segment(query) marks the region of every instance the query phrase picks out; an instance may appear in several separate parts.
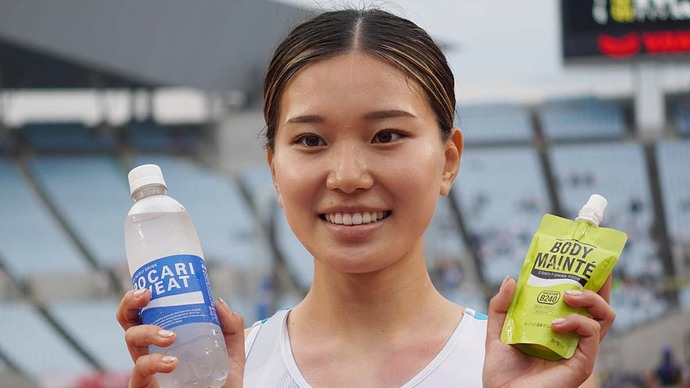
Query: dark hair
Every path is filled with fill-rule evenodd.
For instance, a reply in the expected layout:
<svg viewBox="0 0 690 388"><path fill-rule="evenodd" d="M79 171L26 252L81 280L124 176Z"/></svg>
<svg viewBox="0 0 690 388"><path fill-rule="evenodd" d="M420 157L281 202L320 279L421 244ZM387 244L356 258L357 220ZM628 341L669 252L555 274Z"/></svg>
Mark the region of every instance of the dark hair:
<svg viewBox="0 0 690 388"><path fill-rule="evenodd" d="M354 50L371 54L397 68L416 83L424 92L430 105L436 116L443 140L448 140L454 123L455 109L454 77L442 51L425 30L408 20L379 9L347 10L325 12L297 25L277 47L269 65L264 84L264 92L265 146L273 151L281 97L285 87L294 75L300 70L311 63Z"/></svg>

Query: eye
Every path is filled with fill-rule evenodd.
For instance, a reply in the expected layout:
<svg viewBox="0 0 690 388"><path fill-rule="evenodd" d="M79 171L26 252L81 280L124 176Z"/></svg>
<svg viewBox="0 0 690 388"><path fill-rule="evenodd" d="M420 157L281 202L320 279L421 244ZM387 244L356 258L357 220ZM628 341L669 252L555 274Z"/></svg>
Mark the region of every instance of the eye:
<svg viewBox="0 0 690 388"><path fill-rule="evenodd" d="M374 138L371 143L383 143L383 144L392 142L404 136L402 134L396 131L388 130L384 130L375 134Z"/></svg>
<svg viewBox="0 0 690 388"><path fill-rule="evenodd" d="M306 134L298 137L295 141L295 143L310 148L317 147L325 145L325 141L316 135L310 134Z"/></svg>

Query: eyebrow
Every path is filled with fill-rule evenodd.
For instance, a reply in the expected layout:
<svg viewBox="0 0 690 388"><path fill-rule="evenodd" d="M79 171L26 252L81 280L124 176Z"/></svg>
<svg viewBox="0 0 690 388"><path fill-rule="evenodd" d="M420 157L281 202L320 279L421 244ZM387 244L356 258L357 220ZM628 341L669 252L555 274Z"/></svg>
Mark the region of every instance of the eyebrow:
<svg viewBox="0 0 690 388"><path fill-rule="evenodd" d="M362 119L369 120L378 120L390 118L403 117L416 117L415 115L409 112L401 110L383 110L381 111L376 111L370 112L364 115ZM287 120L287 124L298 123L321 123L325 122L325 118L323 116L315 115L304 115L300 116L293 117Z"/></svg>

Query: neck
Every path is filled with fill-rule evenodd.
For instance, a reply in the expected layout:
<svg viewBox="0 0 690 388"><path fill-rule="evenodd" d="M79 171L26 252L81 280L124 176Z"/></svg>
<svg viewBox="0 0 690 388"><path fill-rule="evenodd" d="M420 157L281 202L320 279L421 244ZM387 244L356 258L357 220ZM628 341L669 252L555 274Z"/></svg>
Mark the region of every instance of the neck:
<svg viewBox="0 0 690 388"><path fill-rule="evenodd" d="M305 299L290 315L296 319L307 316L311 322L323 324L343 332L394 330L396 326L406 324L414 320L426 321L456 308L451 308L452 303L446 300L433 286L424 263L423 253L420 247L419 252L412 252L410 257L399 260L393 265L375 272L361 274L343 273L321 265L316 261L313 285Z"/></svg>

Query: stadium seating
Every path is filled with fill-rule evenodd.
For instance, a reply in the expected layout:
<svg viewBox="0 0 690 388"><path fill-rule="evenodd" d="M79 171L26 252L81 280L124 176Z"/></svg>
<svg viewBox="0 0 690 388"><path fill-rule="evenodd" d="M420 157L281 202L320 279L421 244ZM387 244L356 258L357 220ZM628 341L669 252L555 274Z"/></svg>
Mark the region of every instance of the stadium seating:
<svg viewBox="0 0 690 388"><path fill-rule="evenodd" d="M311 285L313 270L313 258L293 234L277 202L277 198L269 170L265 164L261 164L248 167L240 174L240 179L249 192L259 217L265 225L273 225L275 236L275 240L294 279L298 282L300 287L305 290Z"/></svg>
<svg viewBox="0 0 690 388"><path fill-rule="evenodd" d="M686 136L686 135L690 135L690 98L686 97L687 98L679 98L675 100L671 103L672 115L672 119L678 134Z"/></svg>
<svg viewBox="0 0 690 388"><path fill-rule="evenodd" d="M668 233L675 259L677 275L681 279L690 279L690 176L688 168L690 164L690 140L660 141L656 146L656 152L662 196ZM681 304L686 308L690 308L690 284L686 284L681 288L679 297Z"/></svg>
<svg viewBox="0 0 690 388"><path fill-rule="evenodd" d="M591 194L599 194L609 199L602 225L627 232L628 241L621 257L614 270L617 277L624 281L613 289L612 305L621 309L616 327L622 329L626 324L635 325L653 317L642 314L636 307L653 303L655 308L668 308L662 297L660 286L664 279L663 269L658 254L658 248L651 235L654 219L654 209L643 148L639 143L616 142L570 145L556 145L551 147L550 154L557 190L564 216L571 219L575 218L579 210L586 202ZM643 313L648 314L652 306ZM658 286L650 288L650 283ZM626 312L635 313L631 317Z"/></svg>
<svg viewBox="0 0 690 388"><path fill-rule="evenodd" d="M6 333L0 337L0 350L4 356L24 374L29 377L36 380L48 375L88 373L94 370L94 366L88 363L44 317L27 301L0 302L0 332Z"/></svg>
<svg viewBox="0 0 690 388"><path fill-rule="evenodd" d="M126 264L124 246L123 229L125 217L132 203L129 194L126 177L126 172L117 159L106 155L61 155L59 156L39 156L32 159L29 164L32 172L37 181L57 210L78 237L100 268L110 269L121 268Z"/></svg>
<svg viewBox="0 0 690 388"><path fill-rule="evenodd" d="M463 132L465 144L484 144L518 142L526 143L531 142L534 137L529 110L513 104L494 104L484 103L457 107L459 119L456 124Z"/></svg>
<svg viewBox="0 0 690 388"><path fill-rule="evenodd" d="M544 213L552 210L548 197L544 175L536 152L532 147L498 147L471 149L465 149L459 175L455 184L454 194L459 201L462 216L473 244L474 254L479 256L485 281L492 286L498 285L507 274L517 277L532 237Z"/></svg>
<svg viewBox="0 0 690 388"><path fill-rule="evenodd" d="M90 269L85 258L71 239L21 172L14 161L0 157L0 227L0 258L6 271L14 278L20 281L24 281L33 276L56 276L67 273L89 274ZM35 243L40 236L40 244Z"/></svg>
<svg viewBox="0 0 690 388"><path fill-rule="evenodd" d="M116 152L118 145L118 140L114 131L108 131L87 127L81 123L32 123L27 125L23 128L28 142L32 149L40 152L44 151L49 152Z"/></svg>
<svg viewBox="0 0 690 388"><path fill-rule="evenodd" d="M124 333L122 329L114 318L119 302L113 299L95 299L87 301L68 301L51 304L48 308L48 312L53 318L65 331L87 354L93 358L99 367L112 372L128 372L132 366L132 361L123 342Z"/></svg>
<svg viewBox="0 0 690 388"><path fill-rule="evenodd" d="M591 98L580 98L576 99L549 100L538 110L538 116L543 136L552 141L571 140L585 140L589 141L599 139L623 138L627 132L627 128L622 107L618 102Z"/></svg>

